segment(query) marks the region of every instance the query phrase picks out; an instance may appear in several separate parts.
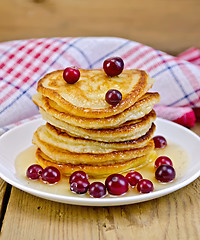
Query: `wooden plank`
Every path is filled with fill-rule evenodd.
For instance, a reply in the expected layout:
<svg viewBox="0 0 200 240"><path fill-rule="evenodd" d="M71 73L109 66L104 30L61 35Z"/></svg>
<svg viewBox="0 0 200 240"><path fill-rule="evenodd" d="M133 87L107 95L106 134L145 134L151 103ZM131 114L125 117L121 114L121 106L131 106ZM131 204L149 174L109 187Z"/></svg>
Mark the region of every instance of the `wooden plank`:
<svg viewBox="0 0 200 240"><path fill-rule="evenodd" d="M196 133L196 134L200 136L200 121L197 121L194 127L191 128L192 131Z"/></svg>
<svg viewBox="0 0 200 240"><path fill-rule="evenodd" d="M199 201L200 193L200 178L188 186L172 194L147 202L132 205L117 207L87 207L75 206L53 202L35 197L13 187L3 226L1 236L1 240L13 239L17 240L30 239L28 240L39 239L49 240L60 239L86 239L90 240L99 239L104 240L116 239L125 240L130 239L130 236L134 236L134 239L166 239L170 240L179 239L199 239L200 235L200 230L199 225L200 219L199 215L200 207Z"/></svg>
<svg viewBox="0 0 200 240"><path fill-rule="evenodd" d="M35 0L29 1L23 0L19 1L11 0L0 0L0 41L4 41L16 39L48 37L84 36L113 36L126 38L146 44L169 53L176 54L192 46L200 47L200 4L199 0L172 0L164 1L156 0L136 1L126 0L122 1L120 0L110 1L104 0L100 1L86 0L82 1L78 0L70 1L72 0Z"/></svg>
<svg viewBox="0 0 200 240"><path fill-rule="evenodd" d="M0 227L4 216L7 204L8 199L5 199L9 197L10 196L5 196L6 194L7 183L1 179L0 180Z"/></svg>

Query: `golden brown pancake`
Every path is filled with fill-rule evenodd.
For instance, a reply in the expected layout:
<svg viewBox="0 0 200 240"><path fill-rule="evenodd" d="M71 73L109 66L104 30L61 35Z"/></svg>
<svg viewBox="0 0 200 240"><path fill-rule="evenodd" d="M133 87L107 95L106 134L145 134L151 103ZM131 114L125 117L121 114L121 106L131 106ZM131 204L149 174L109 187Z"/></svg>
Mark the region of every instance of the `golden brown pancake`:
<svg viewBox="0 0 200 240"><path fill-rule="evenodd" d="M96 129L103 128L116 127L128 121L138 119L143 117L147 114L152 110L154 105L159 101L160 97L158 93L147 93L143 96L133 105L121 113L105 118L87 118L76 116L66 112L66 111L55 102L48 98L43 96L42 95L38 93L32 97L35 104L36 104L47 113L52 116L60 120L70 124L76 126L84 128L92 128Z"/></svg>
<svg viewBox="0 0 200 240"><path fill-rule="evenodd" d="M122 112L127 109L140 99L149 89L154 84L154 80L147 75L145 71L132 69L128 69L124 70L119 76L114 77L110 77L105 74L104 70L100 69L85 70L85 69L80 69L80 79L74 84L68 84L63 78L63 70L56 71L48 74L38 82L38 86L36 90L44 96L47 97L55 102L67 112L77 116L88 118L103 118L115 115ZM122 94L122 98L121 102L114 106L109 105L105 100L105 96L106 92L111 89L115 89L119 90Z"/></svg>
<svg viewBox="0 0 200 240"><path fill-rule="evenodd" d="M127 141L129 140L138 138L144 135L148 132L156 118L156 115L154 110L152 110L149 114L144 116L143 118L136 120L129 121L123 124L116 128L98 129L87 129L79 127L74 126L53 117L41 109L40 112L44 120L45 120L52 125L53 125L66 131L69 135L94 140L108 142L112 142Z"/></svg>
<svg viewBox="0 0 200 240"><path fill-rule="evenodd" d="M152 137L155 130L155 125L153 124L149 131L143 136L139 138L128 141L120 142L103 142L92 140L82 138L78 137L73 137L66 133L66 132L47 123L46 125L43 125L38 128L36 132L40 140L54 146L55 148L59 148L73 152L82 153L106 153L115 151L120 150L127 150L135 148L139 148L145 146L147 143Z"/></svg>
<svg viewBox="0 0 200 240"><path fill-rule="evenodd" d="M52 159L52 162L62 163L81 164L100 165L106 163L106 164L110 164L117 163L129 160L133 158L144 156L154 149L154 144L153 140L151 140L144 146L140 148L136 148L127 150L115 151L107 153L91 154L93 153L80 153L72 152L56 147L41 140L36 132L34 135L33 139L33 143L46 155Z"/></svg>
<svg viewBox="0 0 200 240"><path fill-rule="evenodd" d="M53 166L60 170L61 174L65 176L69 176L74 172L80 170L84 171L85 172L91 177L97 178L106 176L115 173L122 173L126 171L131 169L134 170L142 167L146 165L150 162L155 160L157 156L155 152L156 151L152 151L147 155L119 163L104 165L105 164L99 165L78 164L76 165L68 163L66 164L53 162L52 159L47 156L38 148L36 152L36 157L37 161L42 167Z"/></svg>

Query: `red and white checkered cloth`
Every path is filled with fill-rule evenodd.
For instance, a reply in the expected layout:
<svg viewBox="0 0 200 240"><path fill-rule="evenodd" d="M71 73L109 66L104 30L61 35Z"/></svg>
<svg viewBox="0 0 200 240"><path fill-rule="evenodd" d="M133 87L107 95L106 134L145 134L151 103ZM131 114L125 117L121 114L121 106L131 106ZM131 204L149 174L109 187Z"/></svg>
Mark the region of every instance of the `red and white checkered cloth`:
<svg viewBox="0 0 200 240"><path fill-rule="evenodd" d="M136 68L146 70L156 81L153 87L152 91L158 91L161 96L161 102L155 108L159 117L168 119L189 127L193 126L195 122L194 107L196 113L199 114L200 102L200 50L195 48L190 49L176 57L172 56L160 51L136 42L119 38L101 37L87 38L49 38L22 40L0 43L0 134L11 128L15 123L38 114L38 109L32 101L31 97L36 91L36 84L39 79L49 72L54 70L63 69L69 66L75 66L88 69L95 68L102 68L103 62L106 58L113 56L118 56L122 57L125 63L125 68Z"/></svg>

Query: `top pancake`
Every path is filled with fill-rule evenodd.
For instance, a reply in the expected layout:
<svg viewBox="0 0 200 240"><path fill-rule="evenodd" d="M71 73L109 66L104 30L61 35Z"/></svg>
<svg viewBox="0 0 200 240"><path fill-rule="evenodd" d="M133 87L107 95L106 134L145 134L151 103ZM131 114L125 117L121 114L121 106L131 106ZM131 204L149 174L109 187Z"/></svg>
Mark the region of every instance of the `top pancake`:
<svg viewBox="0 0 200 240"><path fill-rule="evenodd" d="M52 100L56 102L60 106L68 112L76 116L84 117L89 118L102 118L112 116L122 112L131 106L149 90L155 81L147 75L145 71L132 69L123 70L123 72L118 76L114 77L110 77L105 74L104 70L98 69L87 70L83 69L79 69L80 71L80 79L74 84L68 84L63 78L63 70L56 71L48 74L38 82L38 92ZM105 96L106 92L111 89L115 89L119 90L122 94L122 99L120 103L115 106L109 105L105 100Z"/></svg>

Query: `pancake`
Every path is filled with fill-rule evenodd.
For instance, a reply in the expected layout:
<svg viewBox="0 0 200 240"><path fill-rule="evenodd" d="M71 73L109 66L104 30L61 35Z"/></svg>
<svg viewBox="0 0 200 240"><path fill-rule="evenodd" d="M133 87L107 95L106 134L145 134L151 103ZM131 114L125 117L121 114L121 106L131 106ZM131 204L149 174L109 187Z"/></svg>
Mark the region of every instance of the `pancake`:
<svg viewBox="0 0 200 240"><path fill-rule="evenodd" d="M37 133L40 140L54 146L55 148L59 148L73 152L82 153L106 153L115 151L120 150L128 150L130 149L142 147L146 145L147 143L152 137L155 130L155 125L153 124L149 131L143 136L137 139L121 142L111 142L109 143L86 139L78 137L73 137L66 133L66 132L47 123L46 125L42 125L37 129Z"/></svg>
<svg viewBox="0 0 200 240"><path fill-rule="evenodd" d="M116 128L100 129L87 129L79 127L74 126L60 120L54 117L53 117L41 109L40 108L40 112L44 120L45 120L52 125L62 129L66 131L69 135L77 137L82 137L82 138L94 140L108 142L114 142L127 141L129 140L138 138L144 135L148 132L156 118L156 114L154 110L153 110L142 118L135 120L129 121L123 124Z"/></svg>
<svg viewBox="0 0 200 240"><path fill-rule="evenodd" d="M69 176L74 172L80 170L86 172L89 176L90 177L98 178L100 177L104 177L114 173L122 173L131 169L131 170L135 170L142 167L155 160L157 156L155 151L152 151L147 155L126 161L116 164L100 165L96 165L80 164L76 165L68 163L66 164L52 162L52 159L47 156L38 148L36 152L36 157L38 164L39 164L44 168L48 166L53 166L60 170L61 174L65 176Z"/></svg>
<svg viewBox="0 0 200 240"><path fill-rule="evenodd" d="M129 160L133 158L144 156L154 149L154 141L150 140L146 145L140 148L136 148L127 150L115 151L107 153L91 154L93 153L80 153L72 152L56 147L41 140L36 132L33 137L33 143L46 155L52 159L52 162L61 163L81 164L100 165L106 163L111 163L109 164L117 163Z"/></svg>
<svg viewBox="0 0 200 240"><path fill-rule="evenodd" d="M105 118L85 118L73 115L67 112L55 102L48 98L41 95L41 94L38 93L32 97L35 104L36 104L47 113L52 116L60 120L70 124L76 126L84 128L91 128L96 129L103 128L116 127L128 121L138 119L143 117L150 112L155 104L159 101L160 97L158 93L147 93L143 96L133 105L121 113Z"/></svg>
<svg viewBox="0 0 200 240"><path fill-rule="evenodd" d="M83 170L91 177L100 177L109 175L113 173L119 173L144 166L156 158L156 154L154 150L154 142L152 138L155 130L155 124L156 114L152 107L159 101L160 97L158 93L151 93L147 92L154 83L154 79L150 78L146 72L142 70L133 69L125 70L118 76L112 77L107 76L103 69L96 69L88 70L80 69L80 78L76 83L72 84L67 83L63 78L63 70L56 71L48 74L38 81L37 93L32 98L38 107L43 118L47 123L36 130L33 137L33 143L37 146L36 157L38 163L44 167L49 166L54 166L58 168L63 175L70 176L74 171ZM105 99L106 92L111 89L115 89L120 91L122 95L122 100L115 106L108 104Z"/></svg>
<svg viewBox="0 0 200 240"><path fill-rule="evenodd" d="M105 74L104 70L100 69L92 69L88 70L80 69L80 79L74 84L68 84L63 78L63 70L56 71L48 74L41 79L38 83L37 91L55 102L68 113L78 116L88 118L103 118L115 115L122 112L127 109L135 103L150 89L154 82L154 79L150 78L145 71L141 70L129 69L124 70L119 76L114 77L110 77ZM122 94L122 101L115 106L112 106L105 101L105 93L111 89L118 89Z"/></svg>

